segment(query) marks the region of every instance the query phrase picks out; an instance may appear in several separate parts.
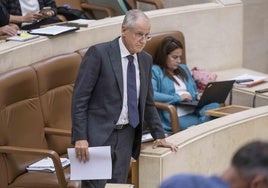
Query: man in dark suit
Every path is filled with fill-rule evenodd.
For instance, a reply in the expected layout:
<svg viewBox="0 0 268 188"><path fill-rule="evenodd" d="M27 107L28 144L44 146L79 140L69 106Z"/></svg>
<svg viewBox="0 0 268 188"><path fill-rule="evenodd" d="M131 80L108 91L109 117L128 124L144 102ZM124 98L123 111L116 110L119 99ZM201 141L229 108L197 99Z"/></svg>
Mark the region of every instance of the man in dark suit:
<svg viewBox="0 0 268 188"><path fill-rule="evenodd" d="M140 153L141 139L143 127L143 122L146 121L150 127L151 133L154 139L154 146L170 147L172 151L177 151L177 147L170 143L166 142L164 132L160 122L153 98L153 92L151 82L151 74L152 60L151 56L142 50L149 39L150 25L148 17L142 12L138 10L130 10L126 15L122 23L121 36L112 41L95 45L89 48L83 59L74 88L72 106L72 118L73 122L72 133L72 143L75 144L76 156L81 162L90 160L90 151L88 151L88 146L111 146L112 166L112 179L107 181L111 183L126 183L131 157L137 159ZM132 94L129 93L128 77L133 73L128 73L128 66L134 63L134 71L135 80L130 81L135 88L135 102L130 104L133 98ZM106 180L95 180L93 181L82 181L82 187L92 187L103 188L106 184ZM131 60L127 59L129 55L133 56Z"/></svg>
<svg viewBox="0 0 268 188"><path fill-rule="evenodd" d="M0 26L8 25L9 23L9 15L6 9L2 3L2 1L0 1Z"/></svg>

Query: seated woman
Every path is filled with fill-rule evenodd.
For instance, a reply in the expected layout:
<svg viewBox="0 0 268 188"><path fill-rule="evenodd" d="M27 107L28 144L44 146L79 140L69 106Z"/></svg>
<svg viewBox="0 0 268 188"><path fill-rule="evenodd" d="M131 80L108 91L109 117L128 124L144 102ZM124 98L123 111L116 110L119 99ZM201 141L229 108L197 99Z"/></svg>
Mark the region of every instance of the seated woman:
<svg viewBox="0 0 268 188"><path fill-rule="evenodd" d="M186 65L181 63L181 58L183 50L183 47L180 41L172 37L165 37L159 47L154 59L154 64L152 70L152 83L154 91L154 97L155 101L174 105L177 107L177 111L180 125L180 130L184 130L190 126L199 124L213 119L209 116L205 115L206 110L212 109L220 107L220 104L216 103L211 103L200 108L179 105L179 101L190 100L199 100L201 96L201 93L198 93L197 87L193 79L190 71ZM163 110L159 110L159 114L162 122L163 128L168 132L172 132L171 127L169 113Z"/></svg>
<svg viewBox="0 0 268 188"><path fill-rule="evenodd" d="M7 35L12 36L17 35L17 30L19 29L17 25L13 24L9 24L9 15L2 3L2 1L0 1L0 36L3 35Z"/></svg>
<svg viewBox="0 0 268 188"><path fill-rule="evenodd" d="M38 28L42 25L50 24L62 21L60 19L56 17L57 13L57 8L54 0L3 0L5 6L7 10L10 15L10 23L14 23L19 25L18 26L23 30L29 30Z"/></svg>

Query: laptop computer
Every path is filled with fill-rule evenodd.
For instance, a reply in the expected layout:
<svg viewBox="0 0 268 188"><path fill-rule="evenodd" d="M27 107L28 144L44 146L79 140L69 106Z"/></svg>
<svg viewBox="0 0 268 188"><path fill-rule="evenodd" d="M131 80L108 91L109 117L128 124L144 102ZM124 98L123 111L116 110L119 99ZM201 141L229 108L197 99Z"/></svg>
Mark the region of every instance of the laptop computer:
<svg viewBox="0 0 268 188"><path fill-rule="evenodd" d="M223 81L211 82L207 84L205 89L199 101L182 101L178 104L185 105L199 107L201 107L207 104L214 102L220 103L224 103L229 93L233 87L235 80L225 80L227 81Z"/></svg>

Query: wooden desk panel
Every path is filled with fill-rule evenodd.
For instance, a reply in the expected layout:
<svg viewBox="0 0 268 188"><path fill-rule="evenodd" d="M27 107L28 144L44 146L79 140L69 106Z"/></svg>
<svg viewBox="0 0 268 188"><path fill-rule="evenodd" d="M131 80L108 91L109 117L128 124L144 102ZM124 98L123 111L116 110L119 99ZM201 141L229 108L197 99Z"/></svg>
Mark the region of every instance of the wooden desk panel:
<svg viewBox="0 0 268 188"><path fill-rule="evenodd" d="M208 110L205 112L206 114L207 115L215 117L220 117L228 115L239 112L250 109L251 107L242 106L238 105L228 105L230 106L226 106L211 110Z"/></svg>

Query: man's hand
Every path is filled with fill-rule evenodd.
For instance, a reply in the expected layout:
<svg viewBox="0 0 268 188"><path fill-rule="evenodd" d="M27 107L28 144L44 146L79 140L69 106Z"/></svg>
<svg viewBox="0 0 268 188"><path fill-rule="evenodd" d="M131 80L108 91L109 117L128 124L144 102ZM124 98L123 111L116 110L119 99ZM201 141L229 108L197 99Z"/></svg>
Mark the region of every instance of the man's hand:
<svg viewBox="0 0 268 188"><path fill-rule="evenodd" d="M177 152L178 151L178 147L173 144L168 142L164 139L156 139L153 143L153 149L154 149L159 146L164 147L170 148L173 152Z"/></svg>
<svg viewBox="0 0 268 188"><path fill-rule="evenodd" d="M27 13L26 15L22 16L22 18L21 22L25 22L32 23L40 21L42 18L42 14L31 12Z"/></svg>
<svg viewBox="0 0 268 188"><path fill-rule="evenodd" d="M54 16L55 14L53 10L49 10L43 9L40 11L40 15L41 14L43 18L48 18Z"/></svg>
<svg viewBox="0 0 268 188"><path fill-rule="evenodd" d="M75 142L75 151L77 159L81 162L85 162L89 160L89 153L88 148L89 144L88 144L87 140L79 140Z"/></svg>

